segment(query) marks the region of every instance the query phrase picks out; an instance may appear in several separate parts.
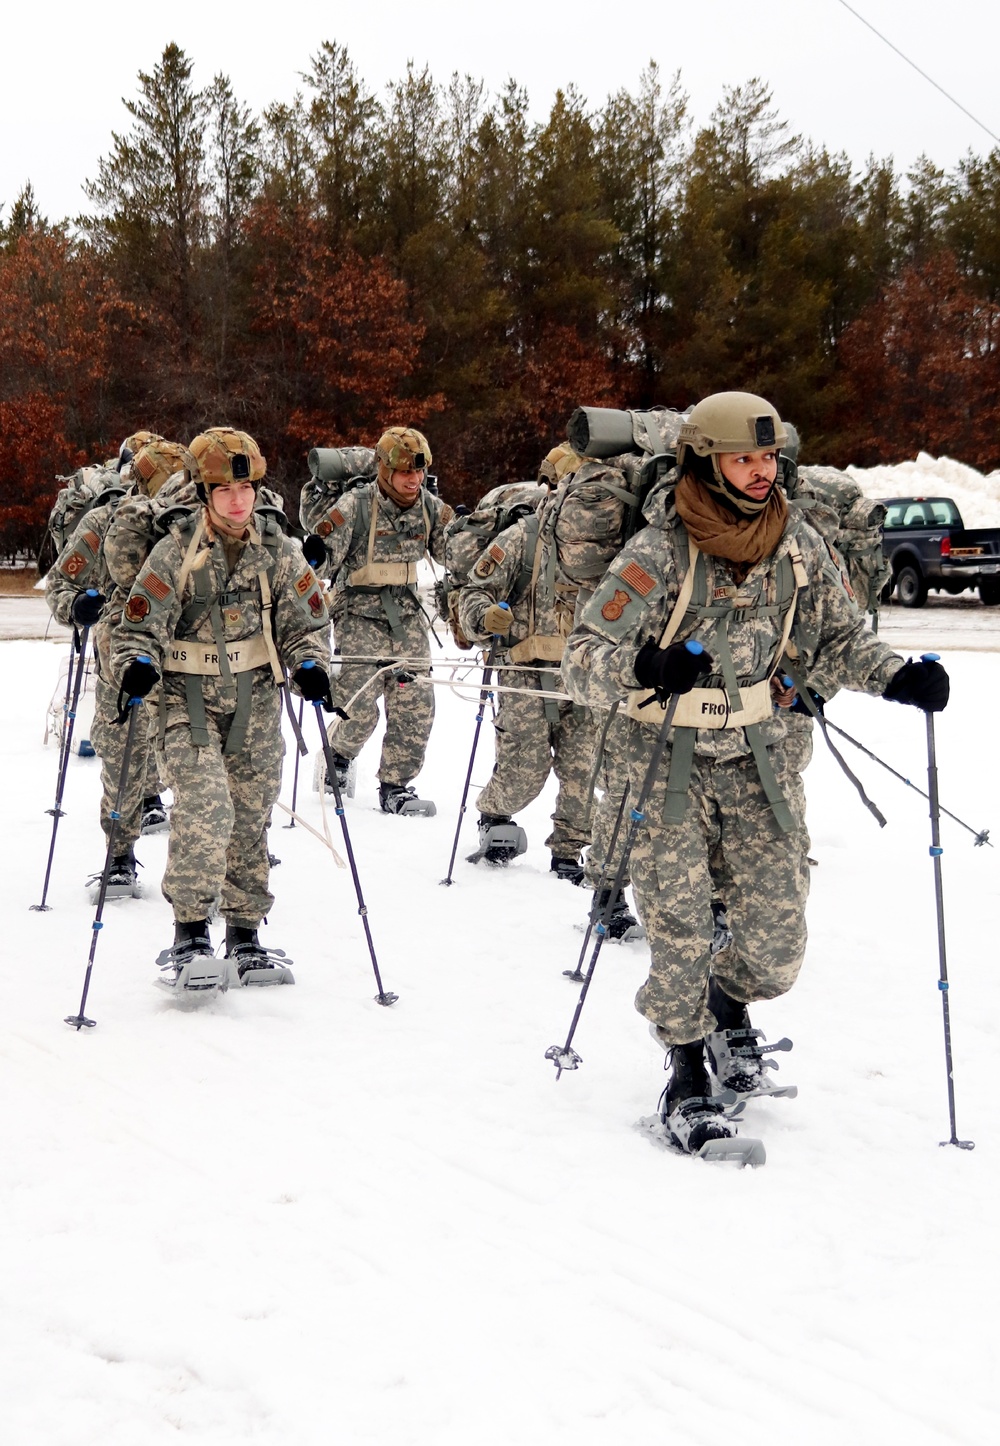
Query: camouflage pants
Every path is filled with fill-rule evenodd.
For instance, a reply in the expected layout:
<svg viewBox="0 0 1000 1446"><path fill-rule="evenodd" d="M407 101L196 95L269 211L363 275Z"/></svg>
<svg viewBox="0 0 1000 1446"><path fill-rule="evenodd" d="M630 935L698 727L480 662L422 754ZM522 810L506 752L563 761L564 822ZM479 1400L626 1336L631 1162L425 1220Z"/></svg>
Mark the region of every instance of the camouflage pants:
<svg viewBox="0 0 1000 1446"><path fill-rule="evenodd" d="M733 999L746 1003L775 997L789 990L798 975L806 947L805 905L809 887L808 842L804 818L780 744L770 750L776 776L791 806L794 828L787 834L780 830L768 805L752 757L724 763L696 756L683 823L673 827L660 824L667 764L647 808L647 825L640 830L633 853L634 887L651 948L651 973L635 999L638 1011L660 1027L666 1042L677 1044L696 1040L717 1026L706 1004L710 972ZM720 895L725 899L734 943L713 960L708 952L713 932L711 898ZM633 789L641 786L633 771Z"/></svg>
<svg viewBox="0 0 1000 1446"><path fill-rule="evenodd" d="M159 778L153 745L156 727L156 711L143 704L136 722L127 785L115 838L115 853L126 853L140 836L143 799L159 792ZM112 811L116 804L128 726L116 724L118 690L98 675L95 680L95 711L90 740L101 759L103 791L100 810L101 826L107 839L110 831Z"/></svg>
<svg viewBox="0 0 1000 1446"><path fill-rule="evenodd" d="M603 875L609 887L616 874L630 824L627 800L620 824L613 854L609 857L623 792L629 780L624 754L627 722L616 714L608 726L597 779L597 788L602 796L593 804L593 841L586 857L585 876L588 886L597 889ZM623 878L623 887L631 882L628 865ZM598 720L602 729L606 720L604 715Z"/></svg>
<svg viewBox="0 0 1000 1446"><path fill-rule="evenodd" d="M243 749L229 756L222 753L234 715L207 710L209 746L195 747L187 721L168 724L159 758L164 776L174 795L167 866L161 888L181 923L206 919L218 901L228 922L255 928L274 903L268 885L267 829L280 786L284 742L281 731L281 696L274 687L255 692Z"/></svg>
<svg viewBox="0 0 1000 1446"><path fill-rule="evenodd" d="M555 857L577 857L590 841L589 790L596 734L591 712L565 701L548 700L554 719L546 715L546 700L523 693L500 693L496 725L496 758L492 777L476 801L481 814L514 815L539 796L551 770L559 781L552 831L545 842ZM531 674L501 674L501 679L517 679L517 686L538 688L539 684ZM542 686L558 687L558 674L542 674Z"/></svg>
<svg viewBox="0 0 1000 1446"><path fill-rule="evenodd" d="M351 759L358 755L378 724L378 697L383 697L386 725L378 777L382 783L406 785L422 768L435 711L433 687L414 683L398 683L391 673L384 673L351 703L353 695L379 672L378 663L345 663L331 690L335 706L349 707L349 720L336 719L328 728L328 737L335 751ZM402 638L394 637L386 621L346 614L334 625L337 650L346 657L354 655L386 660L397 657L420 661L416 666L408 663L409 671L429 676L430 653L426 622L419 613L407 612L403 615Z"/></svg>

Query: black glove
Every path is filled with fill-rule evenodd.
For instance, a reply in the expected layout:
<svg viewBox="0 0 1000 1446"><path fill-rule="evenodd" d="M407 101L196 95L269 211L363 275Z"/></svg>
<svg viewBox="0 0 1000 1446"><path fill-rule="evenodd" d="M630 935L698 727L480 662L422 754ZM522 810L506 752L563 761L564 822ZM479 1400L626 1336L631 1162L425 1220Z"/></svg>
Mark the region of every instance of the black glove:
<svg viewBox="0 0 1000 1446"><path fill-rule="evenodd" d="M654 638L650 637L641 647L634 662L634 674L640 686L654 689L662 702L670 694L684 694L691 691L699 677L711 671L712 661L700 644L674 642L664 649L660 648Z"/></svg>
<svg viewBox="0 0 1000 1446"><path fill-rule="evenodd" d="M926 712L942 712L949 701L950 681L947 672L937 660L929 656L916 662L910 658L894 675L882 695L888 700L915 706Z"/></svg>
<svg viewBox="0 0 1000 1446"><path fill-rule="evenodd" d="M320 702L329 713L333 708L328 673L316 664L303 664L292 673L292 680L303 698L310 703Z"/></svg>
<svg viewBox="0 0 1000 1446"><path fill-rule="evenodd" d="M73 621L81 627L91 627L99 621L106 599L102 594L93 589L87 589L76 596L73 602L71 610Z"/></svg>
<svg viewBox="0 0 1000 1446"><path fill-rule="evenodd" d="M800 694L790 708L791 713L799 713L810 717L814 716ZM820 694L810 688L809 693L818 713L822 716L824 714L825 700Z"/></svg>
<svg viewBox="0 0 1000 1446"><path fill-rule="evenodd" d="M327 560L328 555L324 540L316 533L307 535L302 544L302 550L307 562L315 569L323 567Z"/></svg>
<svg viewBox="0 0 1000 1446"><path fill-rule="evenodd" d="M160 675L148 657L140 656L130 662L123 673L117 701L118 712L116 722L124 723L128 715L128 704L130 699L146 697L159 680Z"/></svg>

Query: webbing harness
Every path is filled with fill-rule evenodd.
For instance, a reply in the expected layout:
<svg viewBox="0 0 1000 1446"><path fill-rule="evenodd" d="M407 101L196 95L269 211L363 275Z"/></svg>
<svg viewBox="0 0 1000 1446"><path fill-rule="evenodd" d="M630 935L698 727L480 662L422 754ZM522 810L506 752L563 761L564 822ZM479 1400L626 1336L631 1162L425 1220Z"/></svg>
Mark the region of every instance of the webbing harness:
<svg viewBox="0 0 1000 1446"><path fill-rule="evenodd" d="M364 530L366 504L368 509L368 534L366 563L349 574L344 585L344 592L378 595L393 637L401 642L404 638L403 619L398 600L405 591L419 602L417 591L417 562L374 562L374 556L379 506L379 493L377 484L373 483L361 496L354 520L354 535ZM425 496L421 487L421 503L424 526L424 556L429 551L431 524Z"/></svg>
<svg viewBox="0 0 1000 1446"><path fill-rule="evenodd" d="M710 597L705 558L689 535L689 568L658 645L665 649L683 627L691 637L702 624L702 640L722 675L679 697L672 730L671 753L662 822L669 827L681 824L686 811L698 729L742 728L753 755L764 792L781 831L790 833L794 826L791 811L777 781L760 725L771 716L770 680L777 669L790 638L799 591L807 585L807 576L796 544L778 560L776 574L777 600L769 604L756 599L744 607L733 606L739 590L727 588L723 598ZM781 636L765 667L742 679L737 677L729 640L729 623L767 617L782 618ZM630 692L626 709L627 716L655 726L662 723L666 711L647 690L640 689ZM700 605L691 601L696 593L705 600Z"/></svg>
<svg viewBox="0 0 1000 1446"><path fill-rule="evenodd" d="M230 589L228 571L224 585L220 581L216 564L219 541L214 538L210 547L197 552L206 532L205 514L202 510L184 557L177 583L177 596L181 597L189 577L193 581L194 599L182 609L173 643L180 646L192 638L196 628L207 616L211 627L214 644L214 667L183 672L190 731L194 747L210 746L203 682L205 675L221 678L220 690L227 702L235 698L235 711L222 753L233 756L244 747L252 706L254 672L269 665L276 684L282 686L285 680L274 641L272 583L277 562L277 544L261 538L252 521L248 528L248 541L265 546L274 559L270 567L257 572L258 589ZM230 657L234 644L227 645L221 609L260 600L262 625L260 633L251 635L254 640L262 636L265 653L254 648L253 656L261 659L247 668L233 668ZM165 689L160 692L160 744L162 748L166 723ZM183 671L168 667L167 671Z"/></svg>

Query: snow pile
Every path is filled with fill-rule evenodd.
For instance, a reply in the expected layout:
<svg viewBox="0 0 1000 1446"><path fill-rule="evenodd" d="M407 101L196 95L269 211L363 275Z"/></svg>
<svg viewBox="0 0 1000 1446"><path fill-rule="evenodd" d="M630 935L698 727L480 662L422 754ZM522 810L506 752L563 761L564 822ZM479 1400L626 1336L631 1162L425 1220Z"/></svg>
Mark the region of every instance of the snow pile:
<svg viewBox="0 0 1000 1446"><path fill-rule="evenodd" d="M56 758L40 741L62 648L27 641L0 646L0 687L18 703L2 724L6 977L0 1053L0 1201L7 1251L0 1287L0 1356L7 1440L44 1446L153 1446L189 1439L205 1446L512 1446L642 1446L739 1440L741 1446L979 1445L996 1437L994 1223L1000 1184L995 1103L997 855L943 821L958 1122L977 1150L940 1149L947 1117L929 829L924 801L859 755L850 758L891 822L880 832L819 744L807 780L814 855L808 961L793 992L753 1011L770 1038L793 1037L780 1077L800 1087L798 1100L752 1103L745 1128L767 1142L767 1167L743 1172L664 1154L630 1127L656 1107L663 1062L631 1004L649 961L640 943L604 950L574 1042L585 1063L558 1083L543 1051L564 1041L579 991L561 975L578 961L587 894L551 878L544 847L553 791L522 814L530 850L507 871L488 872L463 862L476 841L470 809L453 888L443 889L475 708L443 688L420 791L439 802L437 819L392 819L376 811L377 743L365 750L349 819L384 981L400 1002L380 1009L350 879L304 829L271 829L276 907L264 936L295 958L296 987L240 992L186 1007L152 987L154 954L171 938L170 910L157 891L167 839L141 840L145 898L108 906L87 1010L98 1028L72 1032L91 935L82 879L101 862L97 760L72 760L48 914L31 913L45 869ZM1000 698L997 656L940 650L953 676L953 704L937 723L942 800L977 828L1000 823L1000 774L982 763L980 720ZM924 777L924 721L917 711L851 695L832 701L828 715L920 783ZM306 764L298 798L304 817L322 827ZM486 736L473 778L485 781L493 756Z"/></svg>
<svg viewBox="0 0 1000 1446"><path fill-rule="evenodd" d="M968 465L947 457L935 458L921 451L915 460L889 466L880 466L864 469L851 466L846 469L862 488L865 495L872 498L923 496L944 496L954 499L967 528L1000 527L1000 471L984 475Z"/></svg>

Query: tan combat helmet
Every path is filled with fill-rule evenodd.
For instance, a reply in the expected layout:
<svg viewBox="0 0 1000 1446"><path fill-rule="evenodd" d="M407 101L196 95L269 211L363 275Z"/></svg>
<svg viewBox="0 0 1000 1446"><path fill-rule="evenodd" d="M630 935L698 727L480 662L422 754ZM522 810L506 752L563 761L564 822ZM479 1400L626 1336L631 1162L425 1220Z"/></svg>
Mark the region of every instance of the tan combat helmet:
<svg viewBox="0 0 1000 1446"><path fill-rule="evenodd" d="M432 464L432 454L426 437L416 429L403 427L391 427L384 432L376 445L375 451L380 465L380 472L409 471L425 470ZM383 476L383 480L388 480L387 476Z"/></svg>
<svg viewBox="0 0 1000 1446"><path fill-rule="evenodd" d="M196 483L199 497L207 502L207 489L216 486L228 486L238 482L252 482L256 487L266 474L266 462L255 440L246 433L232 428L217 427L208 429L194 438L184 453L184 466L190 479Z"/></svg>
<svg viewBox="0 0 1000 1446"><path fill-rule="evenodd" d="M725 453L780 449L788 440L787 431L776 409L762 397L750 393L733 391L714 394L704 399L696 405L680 428L677 446L677 464L683 465L688 447L699 457Z"/></svg>
<svg viewBox="0 0 1000 1446"><path fill-rule="evenodd" d="M132 472L137 482L138 490L147 496L154 497L169 477L185 468L185 449L179 444L163 440L149 441L139 448L132 461Z"/></svg>
<svg viewBox="0 0 1000 1446"><path fill-rule="evenodd" d="M582 459L567 442L560 444L549 451L539 467L538 480L546 485L551 489L555 489L564 478L576 472L580 467Z"/></svg>

